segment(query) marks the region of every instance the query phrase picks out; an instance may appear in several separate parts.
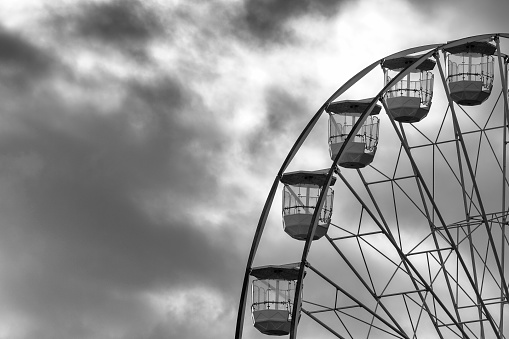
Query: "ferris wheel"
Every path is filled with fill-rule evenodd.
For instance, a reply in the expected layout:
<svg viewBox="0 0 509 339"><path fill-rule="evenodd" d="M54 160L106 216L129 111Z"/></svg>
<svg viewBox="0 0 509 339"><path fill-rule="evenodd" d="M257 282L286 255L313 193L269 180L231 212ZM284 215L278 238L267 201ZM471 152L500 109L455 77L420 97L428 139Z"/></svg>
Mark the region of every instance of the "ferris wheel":
<svg viewBox="0 0 509 339"><path fill-rule="evenodd" d="M390 55L367 66L337 90L311 119L294 144L276 176L259 219L246 267L240 299L235 339L242 338L249 315L260 338L266 335L287 335L295 339L301 324L317 338L401 338L505 338L509 330L508 290L509 254L508 224L509 204L509 185L507 165L508 123L508 68L509 32L474 36L439 44L416 47ZM255 266L255 257L272 207L281 210L283 229L291 239L302 244L293 261ZM323 131L324 143L330 154L330 167L324 169L286 171L308 136L322 118L327 118L328 132ZM374 73L384 80L380 89L359 99L348 97L348 90ZM282 204L274 201L275 194L281 189Z"/></svg>

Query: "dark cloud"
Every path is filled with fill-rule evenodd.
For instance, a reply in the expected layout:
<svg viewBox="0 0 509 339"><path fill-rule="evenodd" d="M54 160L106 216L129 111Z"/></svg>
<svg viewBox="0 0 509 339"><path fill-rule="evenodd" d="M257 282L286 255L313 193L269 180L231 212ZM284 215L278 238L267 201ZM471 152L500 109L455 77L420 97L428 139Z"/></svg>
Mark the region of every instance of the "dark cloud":
<svg viewBox="0 0 509 339"><path fill-rule="evenodd" d="M74 7L62 7L51 10L49 24L54 27L57 34L65 34L61 37L68 43L85 43L92 47L108 51L116 50L139 61L147 61L149 57L147 50L148 44L161 35L164 30L162 22L154 9L145 3L135 0L122 1L116 0L115 1L94 3L90 2L80 4Z"/></svg>
<svg viewBox="0 0 509 339"><path fill-rule="evenodd" d="M137 305L136 296L145 291L183 286L210 286L226 294L231 285L229 270L239 266L238 259L227 246L231 235L218 238L209 231L211 226L206 216L195 218L202 205L214 200L218 195L217 174L212 169L224 141L212 119L199 117L207 111L177 79L164 77L153 82L132 82L126 86L129 93L117 111L106 114L87 104L68 104L49 90L40 97L25 96L31 104L15 106L16 119L26 133L1 135L2 178L14 177L12 192L24 192L15 199L16 212L2 204L0 208L13 217L12 222L3 222L2 250L5 257L22 258L25 264L6 268L10 277L4 281L4 293L9 296L3 303L13 310L37 320L38 337L75 337L79 334L102 333L101 326L110 327L100 319L108 319L113 326L128 329L150 323L143 305ZM27 171L6 170L15 159L22 159ZM181 117L187 114L196 117L196 123L187 124ZM160 215L154 215L149 207L155 203ZM82 324L84 318L90 318L91 327ZM57 331L54 327L61 322L66 324ZM196 224L196 219L202 220L203 224ZM131 324L129 319L140 319Z"/></svg>
<svg viewBox="0 0 509 339"><path fill-rule="evenodd" d="M180 82L170 79L165 79L148 84L133 83L132 88L135 100L139 102L146 118L146 128L153 131L150 137L157 144L151 147L153 156L157 158L164 154L168 157L161 160L166 165L161 167L165 176L171 175L172 188L186 195L198 195L206 186L208 190L218 189L216 177L221 173L215 173L211 168L203 165L218 161L217 157L227 144L227 137L221 134L218 123L197 97ZM190 179L181 181L182 176Z"/></svg>
<svg viewBox="0 0 509 339"><path fill-rule="evenodd" d="M119 43L142 42L150 39L162 31L162 28L156 15L143 6L141 2L133 0L127 1L117 1L105 3L91 4L87 4L84 11L79 18L77 24L78 33L86 37L96 38L105 42L115 44Z"/></svg>
<svg viewBox="0 0 509 339"><path fill-rule="evenodd" d="M348 0L337 1L331 0L321 0L317 1L305 0L247 0L245 3L244 13L240 19L240 24L245 26L249 39L253 38L255 42L264 45L269 45L272 43L278 43L293 42L296 38L292 31L286 27L286 23L290 20L306 16L315 16L328 18L337 14L339 10Z"/></svg>
<svg viewBox="0 0 509 339"><path fill-rule="evenodd" d="M48 74L54 68L55 64L53 57L48 51L36 45L17 32L11 31L0 26L0 81L9 87L22 88L26 86L30 83Z"/></svg>
<svg viewBox="0 0 509 339"><path fill-rule="evenodd" d="M255 157L270 154L277 155L272 152L277 148L277 143L284 139L284 138L289 131L293 131L295 124L302 123L306 120L305 114L308 113L306 109L307 105L303 104L303 100L293 95L284 88L277 87L267 88L265 101L267 113L264 123L260 125L258 129L254 131L249 140L248 149L249 153ZM297 132L291 135L298 136Z"/></svg>

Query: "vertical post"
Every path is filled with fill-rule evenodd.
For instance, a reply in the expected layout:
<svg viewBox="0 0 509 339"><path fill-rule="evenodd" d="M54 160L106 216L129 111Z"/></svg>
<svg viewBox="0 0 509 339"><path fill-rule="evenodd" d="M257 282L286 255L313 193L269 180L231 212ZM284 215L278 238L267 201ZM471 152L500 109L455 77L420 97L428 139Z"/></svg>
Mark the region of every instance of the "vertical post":
<svg viewBox="0 0 509 339"><path fill-rule="evenodd" d="M276 284L275 297L275 309L278 310L279 308L279 287L280 281L278 280L276 280Z"/></svg>
<svg viewBox="0 0 509 339"><path fill-rule="evenodd" d="M410 71L407 75L406 79L407 85L407 96L411 97L411 79L410 77L411 73Z"/></svg>
<svg viewBox="0 0 509 339"><path fill-rule="evenodd" d="M351 123L351 127L350 131L352 130L355 124L356 118L354 114L351 115L352 120ZM353 141L355 141L356 136L357 132L353 137Z"/></svg>
<svg viewBox="0 0 509 339"><path fill-rule="evenodd" d="M251 291L251 297L252 303L254 306L255 302L255 297L254 290L254 286L252 286ZM257 305L259 301L259 300L256 300ZM258 294L258 299L259 299L259 295Z"/></svg>
<svg viewBox="0 0 509 339"><path fill-rule="evenodd" d="M306 208L309 208L310 204L309 202L310 196L310 187L308 186L306 186Z"/></svg>
<svg viewBox="0 0 509 339"><path fill-rule="evenodd" d="M472 54L469 53L468 56L469 56L468 61L468 80L471 81L472 73Z"/></svg>
<svg viewBox="0 0 509 339"><path fill-rule="evenodd" d="M498 35L495 39L497 50L497 57L500 71L500 75L503 93L504 111L503 147L503 171L502 194L502 222L501 229L502 233L501 246L501 255L502 275L505 275L505 232L507 220L506 213L506 189L507 185L506 181L507 169L507 142L508 116L509 112L508 103L508 77L507 62L505 62L503 66L500 48L499 38ZM503 335L504 323L504 307L505 303L501 302L500 307L500 315L499 330L502 336ZM504 291L502 288L500 297L502 301L504 298Z"/></svg>
<svg viewBox="0 0 509 339"><path fill-rule="evenodd" d="M420 72L419 80L419 84L420 88L418 89L420 92L420 100L421 104L426 104L426 106L428 106L427 103L428 83L427 78L427 72L423 71Z"/></svg>
<svg viewBox="0 0 509 339"><path fill-rule="evenodd" d="M497 51L497 55L499 66L502 85L503 93L504 105L504 109L506 117L509 117L508 99L507 97L509 93L508 94L507 71L507 58L506 60L505 67L505 71L502 63L502 59L500 49L499 37L497 36L495 40L496 41Z"/></svg>

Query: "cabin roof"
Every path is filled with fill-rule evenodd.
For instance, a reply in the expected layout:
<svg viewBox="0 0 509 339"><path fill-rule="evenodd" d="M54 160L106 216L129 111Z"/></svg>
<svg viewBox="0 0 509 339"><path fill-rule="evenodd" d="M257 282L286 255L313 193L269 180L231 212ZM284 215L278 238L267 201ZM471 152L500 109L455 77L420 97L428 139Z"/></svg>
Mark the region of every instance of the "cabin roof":
<svg viewBox="0 0 509 339"><path fill-rule="evenodd" d="M338 101L330 103L326 110L329 114L330 112L338 114L343 113L357 113L361 114L366 110L373 99L369 97L368 99L356 100L348 100ZM371 115L375 115L379 114L381 110L381 106L376 103L371 112Z"/></svg>
<svg viewBox="0 0 509 339"><path fill-rule="evenodd" d="M290 280L297 280L299 272L300 267L300 263L291 263L293 264L277 265L270 265L257 267L251 269L250 275L255 277L259 279L267 279Z"/></svg>
<svg viewBox="0 0 509 339"><path fill-rule="evenodd" d="M280 181L284 184L293 185L297 185L302 184L309 185L324 186L329 169L322 169L324 170L312 171L299 171L284 173ZM333 176L331 179L331 186L335 184L336 178Z"/></svg>
<svg viewBox="0 0 509 339"><path fill-rule="evenodd" d="M493 55L496 51L496 46L488 42L484 41L476 41L464 44L447 48L444 48L445 51L452 54L469 53L476 53L486 55Z"/></svg>
<svg viewBox="0 0 509 339"><path fill-rule="evenodd" d="M387 59L382 62L382 67L392 70L396 70L405 68L416 61L421 57L418 56L404 56L406 57L401 57L393 59ZM430 71L436 66L436 62L430 59L426 59L420 63L416 68L421 71Z"/></svg>

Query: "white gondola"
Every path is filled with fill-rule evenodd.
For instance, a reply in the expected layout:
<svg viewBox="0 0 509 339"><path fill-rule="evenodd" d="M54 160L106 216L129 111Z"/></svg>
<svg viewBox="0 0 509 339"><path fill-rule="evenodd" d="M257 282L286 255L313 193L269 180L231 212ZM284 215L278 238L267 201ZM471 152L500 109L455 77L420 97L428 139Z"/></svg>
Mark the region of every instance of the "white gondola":
<svg viewBox="0 0 509 339"><path fill-rule="evenodd" d="M251 271L251 276L258 278L252 282L252 318L254 327L264 334L271 335L285 335L289 334L291 327L291 318L294 305L293 301L295 292L295 287L298 276L300 264L277 265L272 265L254 268Z"/></svg>
<svg viewBox="0 0 509 339"><path fill-rule="evenodd" d="M379 133L379 120L375 115L380 113L381 106L375 105L372 110L370 115L365 121L351 142L341 155L338 165L347 168L362 168L368 165L373 161L378 143ZM334 160L351 130L361 115L369 106L371 99L363 100L349 100L333 102L326 108L329 115L329 148L331 159Z"/></svg>
<svg viewBox="0 0 509 339"><path fill-rule="evenodd" d="M313 214L326 179L327 170L313 171L314 172L304 171L285 173L280 181L285 185L283 189L283 219L284 231L293 238L299 240L306 240L311 223ZM333 204L333 189L329 186L321 212L319 214L318 222L313 239L316 240L324 236L327 232L331 219ZM331 178L331 187L335 182L335 177Z"/></svg>
<svg viewBox="0 0 509 339"><path fill-rule="evenodd" d="M488 42L470 42L470 43L445 49L447 56L448 64L448 71L447 82L452 100L461 105L472 106L481 104L490 96L494 78L494 60L493 55L496 50L496 46Z"/></svg>
<svg viewBox="0 0 509 339"><path fill-rule="evenodd" d="M394 120L404 123L414 123L423 119L428 113L432 102L434 77L432 71L436 64L432 59L427 59L416 67L416 69L410 72L401 80L389 89L384 95L384 99L388 109ZM386 85L401 71L409 65L415 62L419 58L418 56L408 57L409 56L385 60L382 64L384 71L384 85Z"/></svg>

